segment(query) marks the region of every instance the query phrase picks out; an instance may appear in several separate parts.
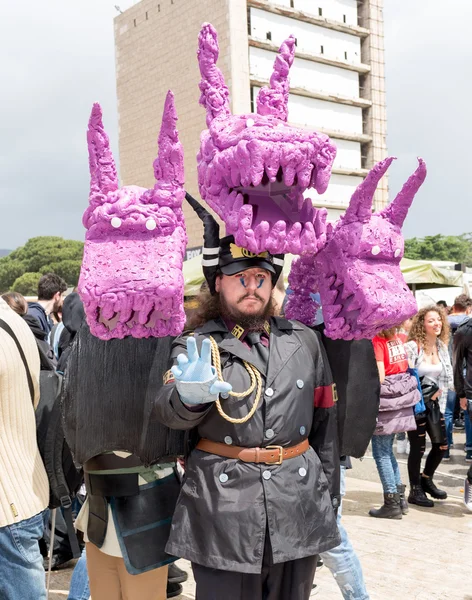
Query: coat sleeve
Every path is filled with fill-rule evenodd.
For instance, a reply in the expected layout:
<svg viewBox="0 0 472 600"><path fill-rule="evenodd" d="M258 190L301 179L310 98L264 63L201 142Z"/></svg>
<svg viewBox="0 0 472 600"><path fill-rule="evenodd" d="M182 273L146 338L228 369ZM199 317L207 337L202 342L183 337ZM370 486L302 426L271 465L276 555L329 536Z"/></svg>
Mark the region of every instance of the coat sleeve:
<svg viewBox="0 0 472 600"><path fill-rule="evenodd" d="M164 384L161 388L154 403L152 418L160 422L171 429L186 430L194 429L206 416L214 404L205 404L193 409L189 409L181 400L176 388L174 377L170 369L173 365L177 364L177 356L180 354L187 354L186 343L188 336L184 335L175 339L172 345L171 354L168 371L164 374Z"/></svg>
<svg viewBox="0 0 472 600"><path fill-rule="evenodd" d="M338 438L336 408L336 392L326 353L317 332L310 332L313 336L313 353L315 373L314 408L313 423L309 438L310 444L318 455L328 482L333 508L337 509L340 502L340 460Z"/></svg>
<svg viewBox="0 0 472 600"><path fill-rule="evenodd" d="M464 359L466 358L467 350L466 337L460 327L456 331L453 340L453 367L454 385L456 393L459 398L465 398L465 382L463 372Z"/></svg>

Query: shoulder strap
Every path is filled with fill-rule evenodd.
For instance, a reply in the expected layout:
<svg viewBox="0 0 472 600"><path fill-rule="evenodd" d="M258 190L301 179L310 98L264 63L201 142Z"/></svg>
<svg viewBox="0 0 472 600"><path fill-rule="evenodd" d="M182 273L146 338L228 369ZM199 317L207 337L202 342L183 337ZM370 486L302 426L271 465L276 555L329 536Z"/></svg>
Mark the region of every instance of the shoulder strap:
<svg viewBox="0 0 472 600"><path fill-rule="evenodd" d="M8 333L15 343L25 368L30 393L32 402L34 405L34 387L33 382L28 364L23 350L15 334L9 325L2 319L0 319L0 328L4 330Z"/></svg>

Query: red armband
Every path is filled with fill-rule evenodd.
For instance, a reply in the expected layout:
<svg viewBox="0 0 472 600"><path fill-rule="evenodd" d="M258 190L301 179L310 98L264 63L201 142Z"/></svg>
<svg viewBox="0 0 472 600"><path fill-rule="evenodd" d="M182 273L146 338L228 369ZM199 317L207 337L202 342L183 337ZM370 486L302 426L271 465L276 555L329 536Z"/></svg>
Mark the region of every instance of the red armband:
<svg viewBox="0 0 472 600"><path fill-rule="evenodd" d="M317 408L331 408L337 400L337 396L335 384L333 384L326 386L322 386L315 388L314 401L314 406Z"/></svg>

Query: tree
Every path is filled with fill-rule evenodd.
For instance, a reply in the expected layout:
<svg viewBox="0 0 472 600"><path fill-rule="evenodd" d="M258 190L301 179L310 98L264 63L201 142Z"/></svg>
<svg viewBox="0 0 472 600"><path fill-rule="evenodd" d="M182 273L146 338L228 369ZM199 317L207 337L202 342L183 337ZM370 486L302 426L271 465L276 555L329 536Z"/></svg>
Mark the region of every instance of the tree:
<svg viewBox="0 0 472 600"><path fill-rule="evenodd" d="M34 296L37 294L38 284L39 278L41 277L41 273L27 272L22 275L15 280L11 287L11 291L15 291L25 296Z"/></svg>
<svg viewBox="0 0 472 600"><path fill-rule="evenodd" d="M464 263L468 266L472 266L472 234L468 233L457 236L444 236L440 234L432 236L427 236L423 238L412 238L405 241L405 257L416 260L434 260L453 261L457 263Z"/></svg>
<svg viewBox="0 0 472 600"><path fill-rule="evenodd" d="M15 250L5 257L0 258L0 293L12 289L14 285L25 285L23 280L17 281L24 275L28 275L26 282L28 287L32 280L31 274L36 276L36 285L34 291L29 291L28 295L35 294L37 290L37 282L40 276L48 272L53 272L63 277L69 286L77 285L83 254L83 243L75 240L66 240L60 237L46 236L29 239L24 246Z"/></svg>

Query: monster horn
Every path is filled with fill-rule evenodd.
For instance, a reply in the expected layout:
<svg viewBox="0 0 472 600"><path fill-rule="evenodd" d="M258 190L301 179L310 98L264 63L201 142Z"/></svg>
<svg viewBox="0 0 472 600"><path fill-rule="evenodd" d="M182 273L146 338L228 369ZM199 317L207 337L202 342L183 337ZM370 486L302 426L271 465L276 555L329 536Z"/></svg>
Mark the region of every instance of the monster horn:
<svg viewBox="0 0 472 600"><path fill-rule="evenodd" d="M271 115L276 117L283 121L287 121L288 117L289 81L289 71L294 59L295 49L295 37L291 35L288 39L283 42L276 57L274 64L273 72L270 79L270 87L264 87L260 89L257 99L257 113L261 115Z"/></svg>
<svg viewBox="0 0 472 600"><path fill-rule="evenodd" d="M198 49L197 54L200 71L202 78L199 86L201 93L200 100L200 104L205 107L207 114L206 121L208 128L213 119L220 116L227 116L230 114L229 97L229 91L225 83L223 75L221 71L216 65L219 53L218 38L217 33L213 26L209 23L204 23L198 37Z"/></svg>
<svg viewBox="0 0 472 600"><path fill-rule="evenodd" d="M102 119L102 111L99 103L94 103L92 109L89 121L87 135L87 140L89 153L90 183L90 202L95 204L103 202L103 195L118 189L118 179L115 164L109 143L109 139L104 129Z"/></svg>
<svg viewBox="0 0 472 600"><path fill-rule="evenodd" d="M218 269L219 259L219 245L220 241L219 232L219 225L212 215L195 199L187 192L185 195L187 201L194 210L203 223L204 231L204 243L202 263L203 271L210 290L211 294L215 294L215 282Z"/></svg>
<svg viewBox="0 0 472 600"><path fill-rule="evenodd" d="M170 89L167 93L163 111L162 122L158 140L158 155L153 164L155 177L157 182L170 183L174 183L182 186L184 182L184 171L183 148L179 140L178 133L176 126L177 120L177 114L174 99L174 95Z"/></svg>
<svg viewBox="0 0 472 600"><path fill-rule="evenodd" d="M389 167L395 157L389 157L375 164L366 177L356 189L353 194L349 205L344 216L344 222L347 223L358 221L365 222L372 216L372 207L373 199L378 183Z"/></svg>
<svg viewBox="0 0 472 600"><path fill-rule="evenodd" d="M411 175L395 198L381 213L382 216L394 225L401 227L407 215L408 211L417 192L423 183L425 179L427 171L425 163L422 158L418 158L419 165L413 174Z"/></svg>

